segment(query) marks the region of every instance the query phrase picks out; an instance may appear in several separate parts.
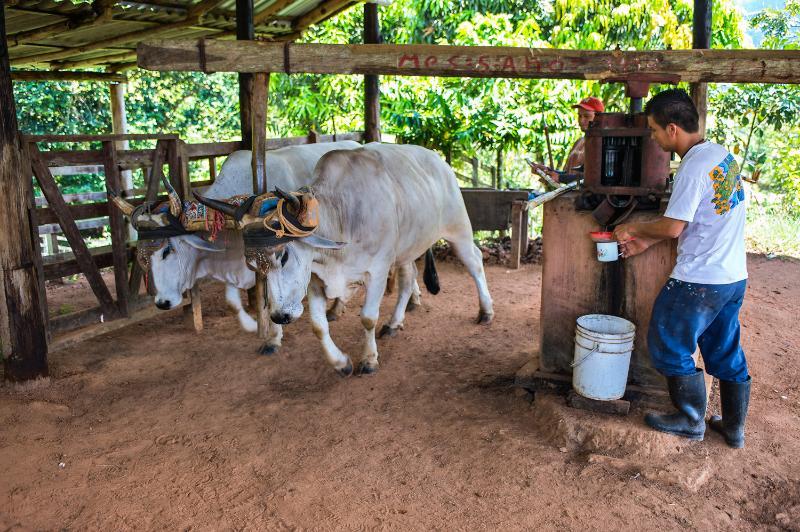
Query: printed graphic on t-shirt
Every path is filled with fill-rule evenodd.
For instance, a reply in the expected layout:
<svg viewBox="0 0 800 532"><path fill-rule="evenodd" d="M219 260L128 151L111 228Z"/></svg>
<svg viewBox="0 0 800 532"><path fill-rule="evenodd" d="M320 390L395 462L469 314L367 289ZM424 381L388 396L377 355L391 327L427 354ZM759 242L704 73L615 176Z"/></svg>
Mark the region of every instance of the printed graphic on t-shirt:
<svg viewBox="0 0 800 532"><path fill-rule="evenodd" d="M738 164L732 155L728 154L726 158L709 173L714 189L714 195L711 202L715 205L715 212L719 215L724 215L744 200L744 191L742 185Z"/></svg>

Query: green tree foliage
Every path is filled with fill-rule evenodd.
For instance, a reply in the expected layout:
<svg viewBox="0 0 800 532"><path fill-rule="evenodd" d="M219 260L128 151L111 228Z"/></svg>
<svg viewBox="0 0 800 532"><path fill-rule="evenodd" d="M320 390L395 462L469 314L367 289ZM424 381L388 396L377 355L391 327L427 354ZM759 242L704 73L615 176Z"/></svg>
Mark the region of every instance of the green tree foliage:
<svg viewBox="0 0 800 532"><path fill-rule="evenodd" d="M711 112L715 118L713 126L709 130L709 136L730 147L740 157L745 176L759 181L765 190L779 195L783 204L795 210L800 210L800 172L796 163L800 147L800 87L792 85L741 84L737 85L720 85L710 92ZM770 49L800 49L800 0L788 0L784 9L766 9L753 18L750 23L755 28L760 29L764 36L762 47Z"/></svg>

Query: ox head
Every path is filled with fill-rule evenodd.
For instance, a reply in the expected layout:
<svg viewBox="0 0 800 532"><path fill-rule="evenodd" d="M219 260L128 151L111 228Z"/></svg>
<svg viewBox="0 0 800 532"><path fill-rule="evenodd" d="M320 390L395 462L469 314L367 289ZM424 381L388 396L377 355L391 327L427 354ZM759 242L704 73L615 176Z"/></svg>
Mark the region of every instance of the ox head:
<svg viewBox="0 0 800 532"><path fill-rule="evenodd" d="M195 195L200 202L233 217L242 229L246 262L249 268L266 277L272 321L279 324L287 324L299 318L303 311L302 301L305 296L310 278L315 249L341 249L345 243L332 241L314 234L319 222L319 205L312 192L286 193L277 188L273 196L274 204L251 199L239 206L205 198Z"/></svg>
<svg viewBox="0 0 800 532"><path fill-rule="evenodd" d="M169 309L180 304L183 292L191 288L196 280L197 265L203 252L219 252L225 250L210 243L187 229L181 219L184 206L177 192L165 181L169 201L157 204L147 202L135 207L113 192L108 192L111 199L129 219L138 233L137 259L145 272L152 271L151 281L156 289L155 303L158 308Z"/></svg>
<svg viewBox="0 0 800 532"><path fill-rule="evenodd" d="M160 247L150 254L151 281L156 288L155 301L156 306L164 311L180 305L184 292L192 288L197 280L198 266L203 259L203 255L208 252L223 252L224 248L219 247L194 234L173 237L163 240Z"/></svg>

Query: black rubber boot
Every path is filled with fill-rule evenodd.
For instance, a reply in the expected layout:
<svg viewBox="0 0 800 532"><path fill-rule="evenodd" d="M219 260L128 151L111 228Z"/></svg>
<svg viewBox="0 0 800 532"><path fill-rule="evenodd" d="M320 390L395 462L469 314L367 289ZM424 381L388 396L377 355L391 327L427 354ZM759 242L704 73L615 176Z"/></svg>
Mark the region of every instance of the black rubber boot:
<svg viewBox="0 0 800 532"><path fill-rule="evenodd" d="M747 381L741 383L720 380L720 399L722 416L715 415L710 418L709 427L723 435L726 442L731 448L744 448L744 430L749 401L752 378L748 377Z"/></svg>
<svg viewBox="0 0 800 532"><path fill-rule="evenodd" d="M645 417L645 421L650 427L660 431L688 438L692 440L702 440L705 432L706 393L703 371L698 369L694 375L667 378L669 394L672 402L679 412L669 414L663 414L648 413Z"/></svg>

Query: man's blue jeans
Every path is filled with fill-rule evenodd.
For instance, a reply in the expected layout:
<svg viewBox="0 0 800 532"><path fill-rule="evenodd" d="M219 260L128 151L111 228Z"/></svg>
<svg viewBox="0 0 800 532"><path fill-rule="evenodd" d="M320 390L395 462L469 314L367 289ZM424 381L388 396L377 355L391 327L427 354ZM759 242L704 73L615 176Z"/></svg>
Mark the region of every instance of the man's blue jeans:
<svg viewBox="0 0 800 532"><path fill-rule="evenodd" d="M719 285L690 283L670 278L660 292L654 304L648 334L648 347L654 367L667 377L686 376L694 374L696 370L692 355L698 345L704 361L706 372L721 380L737 382L745 382L749 376L744 353L740 345L740 327L738 316L746 290L746 280L730 284Z"/></svg>

